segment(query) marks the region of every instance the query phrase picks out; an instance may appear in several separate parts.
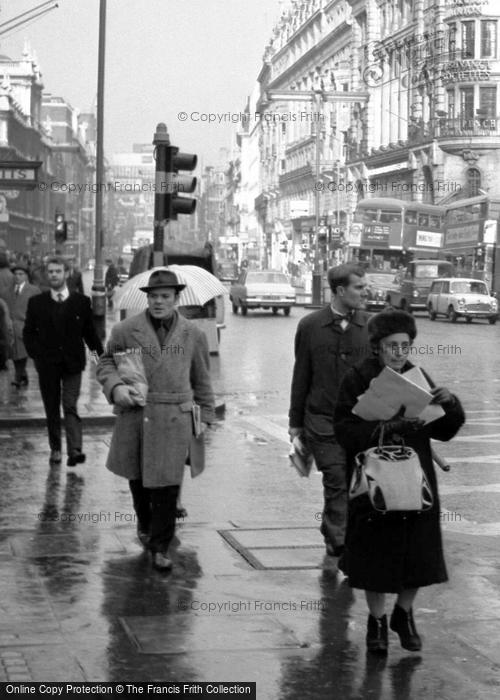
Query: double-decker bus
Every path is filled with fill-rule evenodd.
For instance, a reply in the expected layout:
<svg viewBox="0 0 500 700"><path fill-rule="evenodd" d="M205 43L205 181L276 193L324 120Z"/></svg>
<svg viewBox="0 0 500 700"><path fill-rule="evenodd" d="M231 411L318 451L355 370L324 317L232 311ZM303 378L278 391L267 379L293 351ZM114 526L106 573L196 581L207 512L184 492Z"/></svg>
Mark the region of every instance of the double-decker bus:
<svg viewBox="0 0 500 700"><path fill-rule="evenodd" d="M492 290L498 292L500 288L500 257L497 242L497 228L500 217L500 200L494 200L484 194L479 196L457 200L445 205L444 228L444 240L443 251L446 256L455 262L457 273L460 276L482 279L488 282Z"/></svg>
<svg viewBox="0 0 500 700"><path fill-rule="evenodd" d="M351 227L349 244L351 248L359 248L359 260L368 262L371 267L394 268L406 263L409 257L436 257L443 244L443 222L445 209L439 206L390 198L367 198L358 202Z"/></svg>

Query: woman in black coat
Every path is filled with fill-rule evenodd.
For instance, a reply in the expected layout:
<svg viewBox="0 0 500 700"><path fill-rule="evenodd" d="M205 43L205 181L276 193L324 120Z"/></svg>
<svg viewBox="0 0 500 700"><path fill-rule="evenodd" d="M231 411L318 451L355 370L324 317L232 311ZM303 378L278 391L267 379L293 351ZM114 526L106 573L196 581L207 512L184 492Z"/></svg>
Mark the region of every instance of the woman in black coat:
<svg viewBox="0 0 500 700"><path fill-rule="evenodd" d="M414 624L412 606L419 587L448 581L442 546L439 498L429 439L450 440L466 420L460 401L444 387L435 387L426 374L433 396L432 403L439 404L445 412L444 416L424 425L423 420L403 418L401 410L389 421L366 421L351 412L359 396L367 390L371 381L386 366L402 374L414 366L407 360L416 334L416 325L412 316L403 311L388 309L370 318L367 328L374 355L348 370L341 385L335 413L335 431L339 441L347 451L349 480L352 476L355 454L377 445L382 427L385 444L403 443L416 451L433 493L433 505L428 511L380 513L374 510L367 495L361 495L349 502L345 552L341 561L342 569L347 573L351 587L365 590L369 612L367 636L367 648L372 652L386 654L388 645L387 620L385 613L385 593L397 593L397 599L389 626L399 634L402 647L417 652L421 647L421 641Z"/></svg>

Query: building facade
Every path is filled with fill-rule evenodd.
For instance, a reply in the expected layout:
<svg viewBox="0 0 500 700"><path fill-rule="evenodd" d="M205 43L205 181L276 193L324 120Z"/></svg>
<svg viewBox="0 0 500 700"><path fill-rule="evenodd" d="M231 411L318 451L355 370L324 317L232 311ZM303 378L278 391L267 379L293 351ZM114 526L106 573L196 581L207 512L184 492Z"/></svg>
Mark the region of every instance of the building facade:
<svg viewBox="0 0 500 700"><path fill-rule="evenodd" d="M436 205L482 196L488 198L488 222L497 220L500 185L495 175L499 166L500 147L498 26L500 9L495 0L294 0L283 13L266 48L258 80L260 92L253 118L259 141L260 169L260 190L255 199L255 211L265 238L267 263L273 266L308 269L318 257L327 264L362 254L365 247L372 256L376 252L385 264L394 265L408 253L403 244L375 251L373 242L366 246L353 222L358 201L368 198L387 198ZM485 221L471 213L473 220L458 233L440 236L440 253L460 256L482 241ZM412 255L437 255L436 246L422 235L414 241Z"/></svg>

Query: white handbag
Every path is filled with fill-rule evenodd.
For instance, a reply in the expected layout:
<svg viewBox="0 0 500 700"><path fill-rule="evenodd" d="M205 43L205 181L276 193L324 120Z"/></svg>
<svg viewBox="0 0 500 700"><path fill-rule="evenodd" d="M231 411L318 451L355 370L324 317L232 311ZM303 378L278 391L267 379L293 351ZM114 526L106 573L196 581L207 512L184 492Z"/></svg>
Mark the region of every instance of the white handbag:
<svg viewBox="0 0 500 700"><path fill-rule="evenodd" d="M367 494L374 509L380 512L399 511L424 511L430 509L433 504L433 495L427 478L422 468L417 453L411 448L404 445L383 445L383 431L381 431L378 447L371 448L357 454L355 458L355 469L353 474L349 491L349 499L351 500L363 494Z"/></svg>

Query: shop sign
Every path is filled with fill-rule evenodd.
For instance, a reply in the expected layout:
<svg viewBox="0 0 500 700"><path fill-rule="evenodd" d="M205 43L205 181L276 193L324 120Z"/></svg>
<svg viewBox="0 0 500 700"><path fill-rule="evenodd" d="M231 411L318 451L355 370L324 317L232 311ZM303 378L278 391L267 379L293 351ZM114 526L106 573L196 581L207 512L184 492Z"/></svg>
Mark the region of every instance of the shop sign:
<svg viewBox="0 0 500 700"><path fill-rule="evenodd" d="M442 244L443 233L423 231L417 230L416 237L416 245L419 246L431 247L440 248Z"/></svg>
<svg viewBox="0 0 500 700"><path fill-rule="evenodd" d="M491 71L489 62L484 60L462 60L447 63L443 65L441 69L437 71L436 78L441 78L445 83L454 82L488 80L490 77Z"/></svg>
<svg viewBox="0 0 500 700"><path fill-rule="evenodd" d="M362 224L358 223L353 223L350 230L348 234L347 240L348 244L352 247L361 247Z"/></svg>
<svg viewBox="0 0 500 700"><path fill-rule="evenodd" d="M497 220L487 220L484 222L483 235L483 242L487 244L495 244L497 241Z"/></svg>
<svg viewBox="0 0 500 700"><path fill-rule="evenodd" d="M473 223L460 226L447 230L445 237L445 247L453 247L454 245L466 242L477 242L479 239L479 223Z"/></svg>

